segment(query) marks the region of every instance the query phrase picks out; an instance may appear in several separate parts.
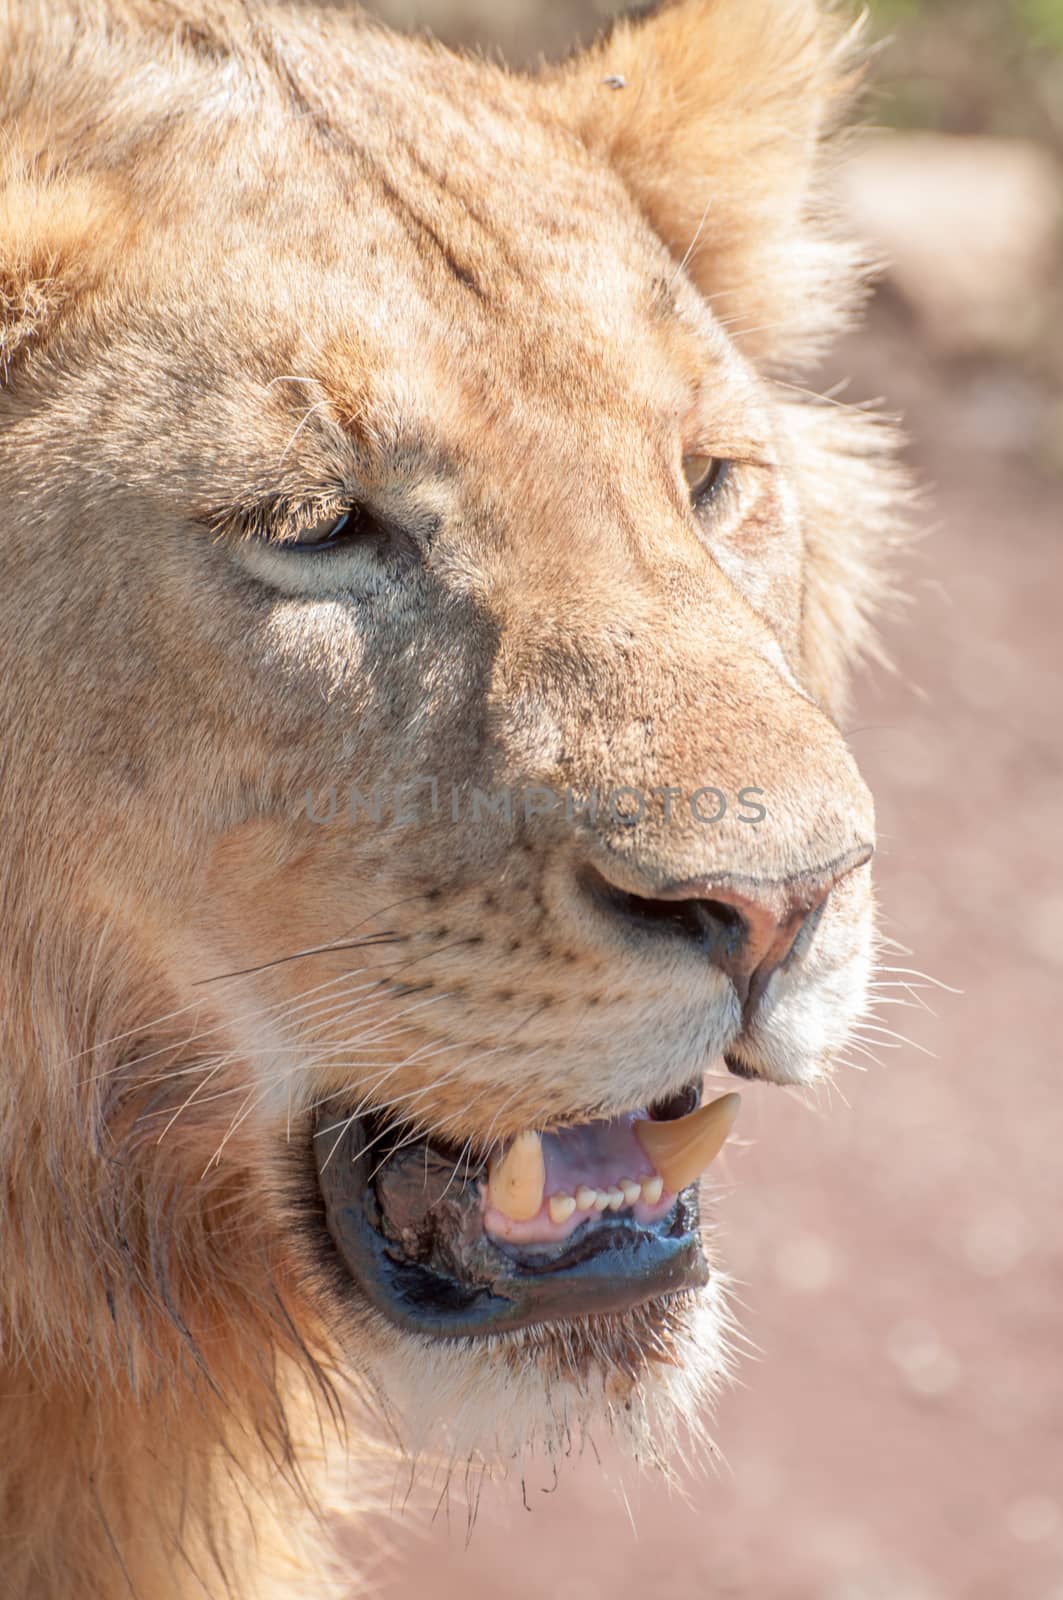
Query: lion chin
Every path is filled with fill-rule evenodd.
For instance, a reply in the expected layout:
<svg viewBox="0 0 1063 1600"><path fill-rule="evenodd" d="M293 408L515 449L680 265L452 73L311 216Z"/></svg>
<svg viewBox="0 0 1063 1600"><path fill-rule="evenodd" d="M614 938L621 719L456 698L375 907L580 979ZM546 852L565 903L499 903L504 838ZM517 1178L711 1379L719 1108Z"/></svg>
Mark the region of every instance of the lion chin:
<svg viewBox="0 0 1063 1600"><path fill-rule="evenodd" d="M0 489L5 553L0 610L0 1172L1 1594L15 1600L346 1592L322 1533L321 1508L361 1503L379 1472L501 1470L611 1430L635 1459L668 1469L680 1430L698 1430L729 1364L725 1291L702 1187L738 1116L737 1079L807 1085L843 1053L873 993L872 802L840 731L851 665L867 650L900 500L889 432L868 412L820 402L792 379L820 356L860 299L860 253L840 232L827 189L829 138L858 74L836 8L805 0L670 0L561 64L526 75L389 32L352 13L230 0L0 0Z"/></svg>

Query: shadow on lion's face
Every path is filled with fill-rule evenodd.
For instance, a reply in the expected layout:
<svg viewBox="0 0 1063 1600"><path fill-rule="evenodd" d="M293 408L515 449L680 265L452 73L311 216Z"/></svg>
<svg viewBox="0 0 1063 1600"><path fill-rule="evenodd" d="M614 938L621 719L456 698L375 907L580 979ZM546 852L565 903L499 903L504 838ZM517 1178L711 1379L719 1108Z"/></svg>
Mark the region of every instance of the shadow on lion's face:
<svg viewBox="0 0 1063 1600"><path fill-rule="evenodd" d="M860 647L887 512L870 419L811 402L776 375L827 333L849 291L849 257L814 218L809 151L838 80L833 35L805 4L744 6L688 0L535 80L343 23L292 22L272 40L191 36L168 56L151 30L87 50L80 74L104 108L84 135L58 69L47 125L66 166L21 178L62 294L19 336L4 397L5 697L20 892L13 982L29 985L63 1047L42 1064L80 1148L72 1165L116 1339L132 1339L153 1296L209 1365L221 1322L326 1347L386 1397L414 1436L431 1414L470 1448L563 1437L589 1410L690 1409L723 1368L719 1282L704 1253L696 1183L731 1128L735 1095L700 1096L706 1071L805 1084L829 1067L865 1003L870 961L872 807L837 725L847 664ZM25 148L42 133L23 109ZM32 938L49 918L48 959Z"/></svg>

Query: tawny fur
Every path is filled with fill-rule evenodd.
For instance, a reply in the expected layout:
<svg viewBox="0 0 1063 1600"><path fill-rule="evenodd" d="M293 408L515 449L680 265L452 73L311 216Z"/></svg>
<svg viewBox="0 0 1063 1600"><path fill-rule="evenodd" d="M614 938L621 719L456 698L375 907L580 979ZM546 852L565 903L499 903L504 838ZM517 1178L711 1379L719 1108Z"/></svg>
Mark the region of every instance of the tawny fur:
<svg viewBox="0 0 1063 1600"><path fill-rule="evenodd" d="M460 1467L516 1460L525 1444L562 1454L580 1430L610 1425L646 1457L712 1392L726 1366L720 1292L571 1330L469 1345L426 1345L388 1327L337 1280L318 1241L307 1150L314 1109L376 1103L479 1151L503 1135L645 1105L730 1045L754 1074L803 1083L828 1068L865 1006L872 937L868 870L840 884L801 968L778 984L768 1016L743 1032L725 979L608 944L572 889L580 862L607 859L632 885L726 869L775 881L841 855L873 833L871 803L837 728L852 662L866 650L897 510L886 436L872 417L805 399L784 380L819 353L857 302L859 257L829 214L823 149L855 82L845 27L807 0L681 0L533 78L390 35L357 18L207 0L0 0L0 496L5 580L0 601L0 1051L0 1415L0 1593L14 1600L326 1592L328 1480L371 1451L370 1434ZM763 788L770 826L541 818L363 828L310 823L303 797L391 773L434 775L472 786ZM392 571L356 553L336 594L282 548L295 531L342 506L354 486L409 531ZM733 485L699 524L684 497L683 450L734 457Z"/></svg>

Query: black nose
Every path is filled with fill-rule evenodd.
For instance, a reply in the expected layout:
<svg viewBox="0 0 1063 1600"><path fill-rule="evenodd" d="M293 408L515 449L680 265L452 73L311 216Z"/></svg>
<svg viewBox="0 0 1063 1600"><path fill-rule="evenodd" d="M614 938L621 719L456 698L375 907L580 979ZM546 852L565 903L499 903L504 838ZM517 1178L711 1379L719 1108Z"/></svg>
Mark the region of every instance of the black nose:
<svg viewBox="0 0 1063 1600"><path fill-rule="evenodd" d="M872 846L863 844L828 866L773 882L718 876L662 885L652 894L635 893L610 881L597 866L589 870L584 883L598 906L649 936L677 935L696 945L707 960L731 979L741 1004L744 1018L748 1022L772 974L788 959L803 928L816 922L832 889L844 877L870 860Z"/></svg>

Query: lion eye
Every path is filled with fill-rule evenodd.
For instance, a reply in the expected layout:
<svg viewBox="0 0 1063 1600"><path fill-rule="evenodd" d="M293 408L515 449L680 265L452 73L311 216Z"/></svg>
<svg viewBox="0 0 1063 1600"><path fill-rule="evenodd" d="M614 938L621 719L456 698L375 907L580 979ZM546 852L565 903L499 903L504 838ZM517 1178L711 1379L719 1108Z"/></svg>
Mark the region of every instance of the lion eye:
<svg viewBox="0 0 1063 1600"><path fill-rule="evenodd" d="M720 485L726 473L729 463L723 459L705 454L690 454L683 459L683 472L690 491L691 504L696 508L705 502Z"/></svg>
<svg viewBox="0 0 1063 1600"><path fill-rule="evenodd" d="M293 538L283 541L287 548L302 551L318 551L333 548L351 536L358 518L349 509L339 514L328 517L300 529Z"/></svg>

